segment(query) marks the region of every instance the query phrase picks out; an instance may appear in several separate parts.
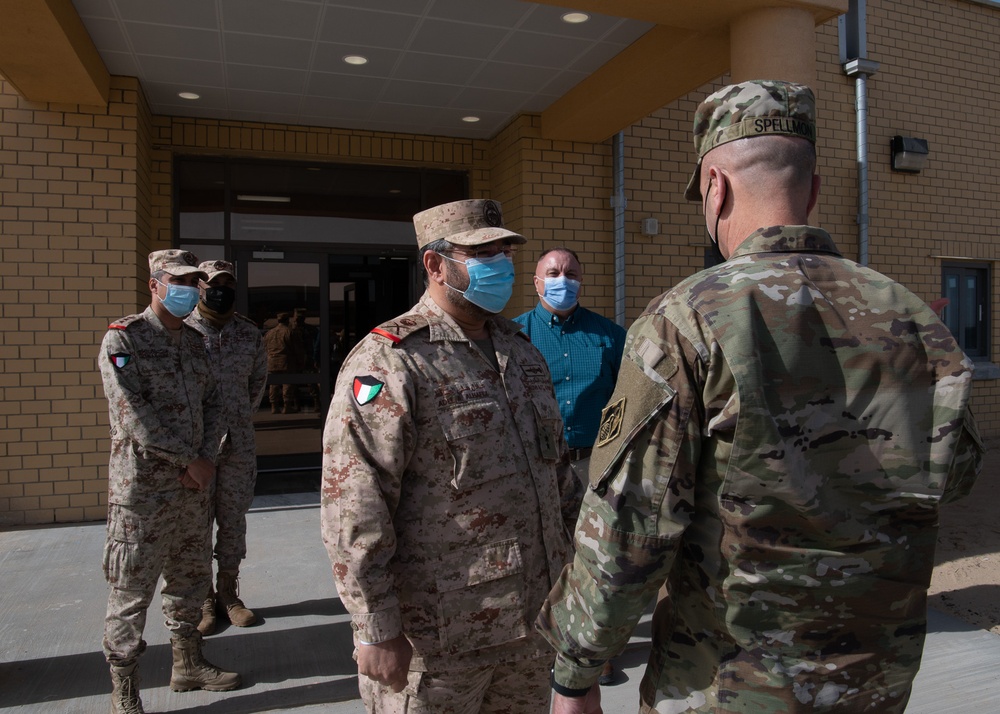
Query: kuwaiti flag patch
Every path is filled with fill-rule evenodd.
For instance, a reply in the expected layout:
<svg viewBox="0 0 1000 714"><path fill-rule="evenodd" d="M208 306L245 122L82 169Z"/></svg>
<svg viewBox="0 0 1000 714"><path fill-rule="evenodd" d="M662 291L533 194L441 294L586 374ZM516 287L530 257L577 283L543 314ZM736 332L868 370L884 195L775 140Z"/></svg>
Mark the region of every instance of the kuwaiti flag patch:
<svg viewBox="0 0 1000 714"><path fill-rule="evenodd" d="M110 362L118 369L124 368L131 360L131 355L126 353L118 353L110 355Z"/></svg>
<svg viewBox="0 0 1000 714"><path fill-rule="evenodd" d="M384 383L371 376L358 376L354 378L353 387L353 393L356 401L360 406L373 401L383 388Z"/></svg>

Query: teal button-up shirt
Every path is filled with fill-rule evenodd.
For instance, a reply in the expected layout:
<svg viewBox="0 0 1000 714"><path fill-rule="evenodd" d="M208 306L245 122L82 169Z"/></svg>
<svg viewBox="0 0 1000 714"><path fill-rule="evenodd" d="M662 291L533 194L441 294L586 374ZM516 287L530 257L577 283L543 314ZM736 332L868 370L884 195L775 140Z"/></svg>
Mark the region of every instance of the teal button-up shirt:
<svg viewBox="0 0 1000 714"><path fill-rule="evenodd" d="M535 309L521 315L514 319L540 351L548 364L564 424L565 439L569 447L575 449L592 447L596 438L602 411L614 389L624 348L626 333L624 329L607 318L580 306L564 319L550 312L539 302Z"/></svg>

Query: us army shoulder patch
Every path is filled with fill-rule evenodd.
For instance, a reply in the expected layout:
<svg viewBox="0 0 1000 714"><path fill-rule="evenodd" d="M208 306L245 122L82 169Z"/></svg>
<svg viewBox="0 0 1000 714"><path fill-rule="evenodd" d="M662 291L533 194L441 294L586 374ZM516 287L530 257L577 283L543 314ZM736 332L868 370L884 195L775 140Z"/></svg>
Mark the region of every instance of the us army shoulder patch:
<svg viewBox="0 0 1000 714"><path fill-rule="evenodd" d="M595 447L599 447L615 439L620 433L623 421L626 398L622 397L621 399L603 409L602 415Z"/></svg>
<svg viewBox="0 0 1000 714"><path fill-rule="evenodd" d="M125 367L131 360L132 356L126 353L117 353L109 355L110 362L119 370Z"/></svg>
<svg viewBox="0 0 1000 714"><path fill-rule="evenodd" d="M358 405L364 405L374 400L385 384L371 376L355 376L353 384L353 394Z"/></svg>

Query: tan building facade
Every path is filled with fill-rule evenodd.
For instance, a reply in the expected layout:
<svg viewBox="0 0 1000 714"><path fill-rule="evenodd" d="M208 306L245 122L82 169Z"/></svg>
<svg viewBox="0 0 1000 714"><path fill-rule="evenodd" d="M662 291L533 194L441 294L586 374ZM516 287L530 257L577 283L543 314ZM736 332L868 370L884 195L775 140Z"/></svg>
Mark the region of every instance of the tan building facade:
<svg viewBox="0 0 1000 714"><path fill-rule="evenodd" d="M490 139L468 139L153 115L137 79L111 76L107 107L33 102L0 77L0 458L0 526L104 519L106 513L108 414L96 362L98 345L110 321L148 305L147 252L185 243L178 222L178 158L415 168L465 174L468 197L493 197L503 204L506 223L531 239L516 258L520 279L506 315L515 316L535 303L530 277L539 251L559 244L574 247L586 268L584 303L611 318L616 313L614 140L589 141L547 138L545 114L521 114ZM1000 125L1000 53L1000 4L967 0L872 0L867 3L868 57L879 66L867 80L868 263L931 301L945 293L948 275L985 293L984 304L962 304L982 321L962 330L979 329L981 376L975 385L974 406L985 437L1000 435L1000 375L995 367L1000 340L992 315L1000 309L994 265L1000 251L1000 164L995 147ZM690 122L696 102L727 81L770 68L753 64L770 51L768 40L753 46L750 22L731 35L732 70L622 129L624 196L624 314L626 326L657 295L704 266L707 237L699 206L683 201L682 192L694 164ZM798 27L798 51L815 55L809 67L794 55L770 60L790 67L787 78L811 77L818 97L821 199L816 218L850 259L859 257L856 83L841 67L837 18L814 25L789 3L793 16L772 18L777 27ZM929 149L927 164L918 174L891 170L889 140L897 135L926 139ZM659 227L651 236L642 221L652 217ZM219 240L218 251L240 248ZM267 252L265 243L245 249Z"/></svg>

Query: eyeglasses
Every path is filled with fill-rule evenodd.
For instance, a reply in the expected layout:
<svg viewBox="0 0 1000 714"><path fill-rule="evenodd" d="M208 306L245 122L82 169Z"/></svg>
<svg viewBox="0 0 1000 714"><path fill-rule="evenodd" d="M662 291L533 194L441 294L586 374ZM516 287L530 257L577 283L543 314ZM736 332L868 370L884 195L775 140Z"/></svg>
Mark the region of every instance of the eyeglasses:
<svg viewBox="0 0 1000 714"><path fill-rule="evenodd" d="M502 253L510 259L517 253L517 247L512 244L504 244L499 246L491 246L472 251L456 248L439 252L455 253L467 256L474 259L481 260L494 257Z"/></svg>

